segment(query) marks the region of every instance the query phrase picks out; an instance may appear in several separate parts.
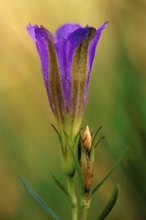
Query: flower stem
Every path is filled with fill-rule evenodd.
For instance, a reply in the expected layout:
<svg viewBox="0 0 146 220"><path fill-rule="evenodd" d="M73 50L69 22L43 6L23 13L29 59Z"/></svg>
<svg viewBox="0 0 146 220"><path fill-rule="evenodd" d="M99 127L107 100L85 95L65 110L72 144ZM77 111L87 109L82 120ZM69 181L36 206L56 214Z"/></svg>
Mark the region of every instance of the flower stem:
<svg viewBox="0 0 146 220"><path fill-rule="evenodd" d="M73 177L69 176L66 176L68 191L70 195L71 199L71 206L72 216L72 220L77 220L78 216L77 204L77 200L74 187L73 181Z"/></svg>
<svg viewBox="0 0 146 220"><path fill-rule="evenodd" d="M86 206L83 207L82 205L81 210L81 220L87 220L88 207Z"/></svg>
<svg viewBox="0 0 146 220"><path fill-rule="evenodd" d="M87 220L87 216L89 207L89 202L87 198L86 199L86 195L84 195L84 197L81 201L81 220Z"/></svg>

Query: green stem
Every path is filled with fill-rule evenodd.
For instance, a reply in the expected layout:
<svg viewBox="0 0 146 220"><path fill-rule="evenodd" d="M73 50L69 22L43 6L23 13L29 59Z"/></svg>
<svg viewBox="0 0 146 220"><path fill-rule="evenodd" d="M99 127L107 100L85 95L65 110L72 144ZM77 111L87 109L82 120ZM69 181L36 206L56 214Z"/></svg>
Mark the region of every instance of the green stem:
<svg viewBox="0 0 146 220"><path fill-rule="evenodd" d="M81 220L87 220L87 216L89 207L89 203L85 195L84 196L84 197L81 202Z"/></svg>
<svg viewBox="0 0 146 220"><path fill-rule="evenodd" d="M83 207L82 205L81 210L81 220L87 220L88 208L89 207L85 206Z"/></svg>
<svg viewBox="0 0 146 220"><path fill-rule="evenodd" d="M74 187L73 179L74 178L70 176L66 176L68 191L71 197L72 202L71 205L72 216L72 220L77 220L78 216L78 215L77 211L78 213L77 206L77 200Z"/></svg>

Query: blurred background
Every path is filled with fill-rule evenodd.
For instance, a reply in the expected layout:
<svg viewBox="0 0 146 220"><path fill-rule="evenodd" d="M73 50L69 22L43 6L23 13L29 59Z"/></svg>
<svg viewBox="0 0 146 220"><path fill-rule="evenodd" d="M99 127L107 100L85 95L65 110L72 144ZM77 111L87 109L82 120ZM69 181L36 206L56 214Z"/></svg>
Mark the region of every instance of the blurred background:
<svg viewBox="0 0 146 220"><path fill-rule="evenodd" d="M99 0L31 0L5 0L0 0L0 109L0 220L30 220L50 219L48 216L28 194L20 182L19 176L24 178L62 219L70 219L70 207L64 195L57 187L51 178L50 171L54 171L64 183L64 179L61 169L59 144L56 136L50 124L55 124L54 117L50 109L41 73L38 55L34 44L28 35L26 27L29 23L42 25L54 33L61 24L68 22L78 23L84 26L87 24L98 28L105 21L109 21L109 25L104 32L98 46L93 66L87 106L82 126L89 125L92 131L103 125L102 134L106 136L98 148L96 154L94 185L107 173L123 150L128 146L131 146L119 167L109 180L101 188L92 201L88 219L97 219L98 215L105 205L115 184L119 183L121 187L120 197L115 207L107 218L109 220L146 220L146 100L146 60L146 0L105 1Z"/></svg>

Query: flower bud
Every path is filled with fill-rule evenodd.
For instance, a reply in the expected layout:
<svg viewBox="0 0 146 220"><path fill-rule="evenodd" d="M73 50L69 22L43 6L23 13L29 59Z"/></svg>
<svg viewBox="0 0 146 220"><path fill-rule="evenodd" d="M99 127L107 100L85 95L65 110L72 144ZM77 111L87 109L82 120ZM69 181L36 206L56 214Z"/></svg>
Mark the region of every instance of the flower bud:
<svg viewBox="0 0 146 220"><path fill-rule="evenodd" d="M91 188L93 178L94 162L94 157L91 157L91 152L92 140L90 131L89 126L86 126L85 132L84 133L82 138L81 136L81 149L80 164L82 172L84 179L84 190L86 202L88 202L89 193Z"/></svg>
<svg viewBox="0 0 146 220"><path fill-rule="evenodd" d="M83 136L83 140L84 146L86 150L90 151L91 145L92 145L91 134L89 129L89 125L88 127L87 125Z"/></svg>

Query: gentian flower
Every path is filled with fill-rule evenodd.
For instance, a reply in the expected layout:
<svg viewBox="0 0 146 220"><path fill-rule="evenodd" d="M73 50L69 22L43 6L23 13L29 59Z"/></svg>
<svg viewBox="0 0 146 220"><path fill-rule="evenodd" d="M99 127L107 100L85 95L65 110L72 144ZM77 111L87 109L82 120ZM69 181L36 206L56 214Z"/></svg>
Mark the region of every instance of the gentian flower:
<svg viewBox="0 0 146 220"><path fill-rule="evenodd" d="M57 120L59 128L60 133L67 132L72 141L79 130L83 115L86 104L91 69L94 57L97 44L100 38L102 32L108 23L106 21L100 28L96 30L95 28L88 26L84 27L84 28L77 24L65 24L58 29L55 35L42 26L33 25L29 24L27 28L29 34L34 41L36 45L38 53L40 58L43 76L49 100L51 108Z"/></svg>

